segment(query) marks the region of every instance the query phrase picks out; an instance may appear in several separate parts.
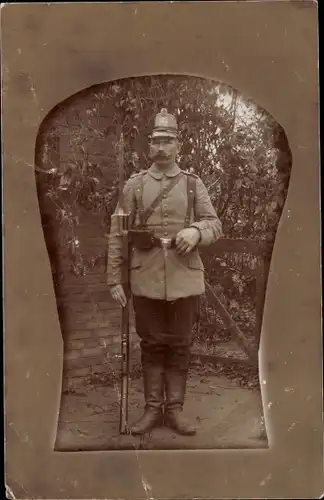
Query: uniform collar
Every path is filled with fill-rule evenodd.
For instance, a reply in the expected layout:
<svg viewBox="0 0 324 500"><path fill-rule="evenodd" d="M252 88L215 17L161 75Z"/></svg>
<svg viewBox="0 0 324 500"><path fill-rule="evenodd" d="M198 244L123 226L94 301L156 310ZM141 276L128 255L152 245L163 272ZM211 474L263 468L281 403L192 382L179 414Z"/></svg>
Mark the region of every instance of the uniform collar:
<svg viewBox="0 0 324 500"><path fill-rule="evenodd" d="M149 169L148 170L151 176L152 176L156 179L162 179L163 175L165 175L168 177L175 177L181 171L179 167L176 163L171 167L166 170L161 170L153 163Z"/></svg>

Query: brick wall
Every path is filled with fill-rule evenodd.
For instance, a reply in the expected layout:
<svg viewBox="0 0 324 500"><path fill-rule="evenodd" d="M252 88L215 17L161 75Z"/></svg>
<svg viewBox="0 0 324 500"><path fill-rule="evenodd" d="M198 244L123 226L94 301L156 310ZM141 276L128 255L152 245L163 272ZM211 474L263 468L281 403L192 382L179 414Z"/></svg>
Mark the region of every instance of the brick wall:
<svg viewBox="0 0 324 500"><path fill-rule="evenodd" d="M111 297L106 283L105 268L104 263L91 270L84 276L76 277L68 268L68 260L64 265L63 251L61 259L63 271L58 289L61 322L64 341L64 385L71 386L81 383L86 376L103 373L109 369L109 363L113 361L113 357L120 352L120 308ZM89 214L81 216L82 224L77 228L78 232L77 236L80 241L80 249L82 253L88 256L96 255L104 250L107 244L100 225L100 217ZM138 338L135 331L134 322L134 315L131 307L130 324L130 338L133 348L138 346Z"/></svg>
<svg viewBox="0 0 324 500"><path fill-rule="evenodd" d="M56 219L55 206L47 200L42 186L38 186L41 211L47 222L43 221L44 233L53 271L53 278L64 345L64 360L63 387L67 388L84 383L87 376L108 372L114 366L119 369L114 356L120 352L120 309L112 299L105 281L105 267L104 263L90 271L84 276L77 277L70 270L71 261L67 255L67 248L61 244L59 235L65 230ZM79 214L80 224L75 228L76 236L80 242L80 252L88 258L95 256L106 250L107 241L104 235L105 229L101 224L104 215L96 215L83 209ZM115 166L109 154L109 140L98 141L90 135L86 149L88 161L100 162L103 169L102 187L110 185L115 175ZM55 164L59 168L70 160L75 160L75 152L71 153L71 130L67 126L65 134L61 129L50 145L51 151L50 168ZM139 340L135 332L133 311L131 311L131 333L130 338L133 349L137 347ZM69 202L69 192L62 192L61 202L65 201ZM80 106L84 113L87 103L82 102ZM101 127L110 120L104 117Z"/></svg>
<svg viewBox="0 0 324 500"><path fill-rule="evenodd" d="M80 378L93 374L98 374L108 370L106 366L114 355L120 352L120 311L108 296L107 290L100 289L99 284L85 293L87 279L85 278L79 286L72 285L67 281L64 286L63 299L61 306L63 305L65 318L64 330L64 372L65 384L72 385L81 382ZM134 329L133 315L131 315L131 341L134 347L139 342Z"/></svg>

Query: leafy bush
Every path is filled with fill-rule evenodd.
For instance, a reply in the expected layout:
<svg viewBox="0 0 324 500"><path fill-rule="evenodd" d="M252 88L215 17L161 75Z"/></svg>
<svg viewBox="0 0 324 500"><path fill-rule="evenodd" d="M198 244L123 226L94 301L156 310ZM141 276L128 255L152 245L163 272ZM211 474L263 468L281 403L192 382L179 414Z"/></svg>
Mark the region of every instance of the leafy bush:
<svg viewBox="0 0 324 500"><path fill-rule="evenodd" d="M291 156L284 130L267 112L241 96L236 90L211 80L193 77L160 75L149 77L132 78L92 87L58 106L44 124L39 134L36 172L41 207L45 218L56 221L59 226L59 244L66 250L66 259L75 275L85 274L89 269L104 264L105 249L92 256L82 250L82 243L78 236L78 229L86 212L99 216L103 234L109 231L110 216L116 205L118 197L118 184L116 158L118 141L118 125L122 128L125 142L124 157L126 180L133 172L149 166L147 154L147 137L150 132L155 115L163 106L177 116L180 131L181 151L179 158L180 167L194 171L203 179L222 223L225 238L274 242L277 227L287 192L291 166ZM257 274L261 256L224 252L220 256L211 248L204 253L206 278L242 329L251 333L256 325ZM217 312L202 299L199 335L207 339L213 336L226 339L229 334Z"/></svg>

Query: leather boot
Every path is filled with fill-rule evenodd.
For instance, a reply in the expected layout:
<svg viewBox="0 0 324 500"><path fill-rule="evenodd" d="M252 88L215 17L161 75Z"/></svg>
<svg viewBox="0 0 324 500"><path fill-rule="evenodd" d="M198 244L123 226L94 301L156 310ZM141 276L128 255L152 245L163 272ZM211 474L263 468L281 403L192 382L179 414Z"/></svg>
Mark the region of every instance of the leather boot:
<svg viewBox="0 0 324 500"><path fill-rule="evenodd" d="M130 433L134 435L142 435L149 432L154 428L163 425L163 413L162 409L164 402L164 371L162 367L151 366L143 368L144 393L145 401L145 406L144 413L138 421L129 428Z"/></svg>
<svg viewBox="0 0 324 500"><path fill-rule="evenodd" d="M196 434L196 428L190 425L181 414L183 407L186 387L187 375L187 371L167 371L165 374L165 385L166 397L164 417L164 425L174 430L179 434L184 435L192 435Z"/></svg>

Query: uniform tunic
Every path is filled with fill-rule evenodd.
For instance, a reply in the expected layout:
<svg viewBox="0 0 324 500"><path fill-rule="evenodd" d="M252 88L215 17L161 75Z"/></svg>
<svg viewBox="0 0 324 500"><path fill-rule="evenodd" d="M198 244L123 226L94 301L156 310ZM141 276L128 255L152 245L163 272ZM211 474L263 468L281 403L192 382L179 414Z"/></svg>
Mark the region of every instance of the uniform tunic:
<svg viewBox="0 0 324 500"><path fill-rule="evenodd" d="M222 226L213 206L206 188L201 179L195 175L196 193L193 212L190 217L189 226L199 229L201 237L197 247L188 254L183 256L178 255L175 249L166 249L155 247L150 250L140 250L132 247L130 258L130 287L133 295L170 301L204 293L205 289L204 278L204 267L199 252L199 247L208 246L222 236ZM174 177L180 175L181 179L164 197L160 205L156 208L147 221L147 229L153 229L156 237L176 237L177 233L185 227L185 220L188 202L187 189L188 176L193 175L183 171L175 164L167 170L162 172L154 163L147 171L134 175L124 185L124 198L125 210L131 213L131 221L133 225L139 223L139 208L141 203L144 210L149 206L170 181ZM109 285L122 284L121 273L122 258L121 249L121 239L117 234L116 219L112 218L109 241L107 275Z"/></svg>

